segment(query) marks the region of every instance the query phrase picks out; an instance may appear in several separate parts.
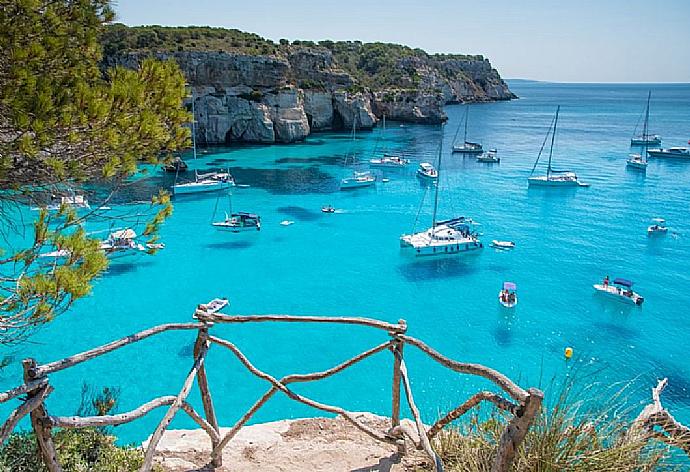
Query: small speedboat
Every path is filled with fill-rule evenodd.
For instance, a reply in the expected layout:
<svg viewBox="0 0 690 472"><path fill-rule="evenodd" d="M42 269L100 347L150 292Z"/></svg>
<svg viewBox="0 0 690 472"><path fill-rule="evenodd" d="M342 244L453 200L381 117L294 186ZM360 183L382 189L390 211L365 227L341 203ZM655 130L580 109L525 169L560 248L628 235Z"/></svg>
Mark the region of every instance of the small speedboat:
<svg viewBox="0 0 690 472"><path fill-rule="evenodd" d="M409 164L410 160L397 155L388 154L384 154L382 158L374 158L369 161L370 167L389 168L402 168Z"/></svg>
<svg viewBox="0 0 690 472"><path fill-rule="evenodd" d="M594 284L593 287L597 292L619 301L637 306L641 306L645 299L640 295L632 290L633 282L627 279L619 278L614 279L613 283L608 283L608 278L607 276L601 284Z"/></svg>
<svg viewBox="0 0 690 472"><path fill-rule="evenodd" d="M504 282L502 290L499 293L498 298L501 305L507 308L511 308L515 307L518 303L517 292L517 287L515 283L511 282Z"/></svg>
<svg viewBox="0 0 690 472"><path fill-rule="evenodd" d="M284 220L279 223L283 226L288 226L294 224L295 222L291 220Z"/></svg>
<svg viewBox="0 0 690 472"><path fill-rule="evenodd" d="M335 208L331 205L326 205L321 208L321 211L325 213L335 213Z"/></svg>
<svg viewBox="0 0 690 472"><path fill-rule="evenodd" d="M653 235L660 235L668 233L668 227L665 226L665 220L662 218L652 218L653 224L647 228L648 235L652 236Z"/></svg>
<svg viewBox="0 0 690 472"><path fill-rule="evenodd" d="M476 158L477 162L492 163L499 163L500 159L497 155L497 149L491 149L485 153L481 154Z"/></svg>
<svg viewBox="0 0 690 472"><path fill-rule="evenodd" d="M216 298L207 303L198 305L197 310L205 313L206 314L212 314L216 313L225 307L229 305L229 302L227 298Z"/></svg>
<svg viewBox="0 0 690 472"><path fill-rule="evenodd" d="M516 247L515 243L511 241L506 241L492 240L491 245L491 247L498 249L504 250L513 249Z"/></svg>
<svg viewBox="0 0 690 472"><path fill-rule="evenodd" d="M417 176L423 179L430 180L438 180L438 172L431 163L425 162L421 162L417 170Z"/></svg>

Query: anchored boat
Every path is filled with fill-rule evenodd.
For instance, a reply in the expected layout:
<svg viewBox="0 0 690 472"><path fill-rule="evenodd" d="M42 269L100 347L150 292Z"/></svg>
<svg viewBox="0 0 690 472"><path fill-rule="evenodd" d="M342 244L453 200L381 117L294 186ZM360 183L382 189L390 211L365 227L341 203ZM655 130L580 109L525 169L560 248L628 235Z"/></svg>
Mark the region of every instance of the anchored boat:
<svg viewBox="0 0 690 472"><path fill-rule="evenodd" d="M419 166L417 170L417 176L422 179L436 181L438 178L438 173L432 164L427 162L422 162Z"/></svg>
<svg viewBox="0 0 690 472"><path fill-rule="evenodd" d="M411 161L399 155L388 153L385 146L386 120L386 117L384 113L383 120L382 137L384 141L384 146L382 158L373 158L369 160L370 167L379 168L403 168Z"/></svg>
<svg viewBox="0 0 690 472"><path fill-rule="evenodd" d="M440 185L436 185L431 228L421 232L405 234L400 237L401 248L414 250L414 256L428 256L456 254L474 252L483 248L483 244L479 240L476 233L473 229L475 224L470 218L458 217L446 220L437 221L438 198ZM440 173L442 154L442 133L439 148L437 178Z"/></svg>
<svg viewBox="0 0 690 472"><path fill-rule="evenodd" d="M631 139L631 146L659 146L661 143L661 137L658 135L653 135L649 133L648 127L650 107L651 91L649 91L646 106L644 112L644 117L645 115L643 130L642 134L637 135L637 125L633 136ZM638 124L639 126L639 119Z"/></svg>
<svg viewBox="0 0 690 472"><path fill-rule="evenodd" d="M479 162L490 163L499 163L500 159L497 155L497 149L490 149L488 152L481 154L477 157L477 161Z"/></svg>
<svg viewBox="0 0 690 472"><path fill-rule="evenodd" d="M354 168L351 176L342 178L340 184L340 190L354 189L359 188L368 187L374 185L376 181L376 176L369 171L358 171ZM356 121L354 119L352 132L353 142L353 147L356 140ZM353 167L356 163L356 154L353 148L352 157ZM344 163L347 165L347 155Z"/></svg>
<svg viewBox="0 0 690 472"><path fill-rule="evenodd" d="M585 187L590 185L579 181L578 177L575 172L564 170L554 170L552 167L553 150L558 121L560 106L558 106L556 112L553 124L548 131L532 170L531 176L528 179L529 186L564 187ZM538 164L547 139L551 134L551 142L546 175L533 176L534 172Z"/></svg>
<svg viewBox="0 0 690 472"><path fill-rule="evenodd" d="M511 282L504 282L502 289L499 293L498 298L501 305L507 308L511 308L515 307L518 303L517 291L517 287L515 283Z"/></svg>
<svg viewBox="0 0 690 472"><path fill-rule="evenodd" d="M672 147L667 149L650 149L646 152L650 157L663 158L673 158L690 159L690 150L685 147Z"/></svg>
<svg viewBox="0 0 690 472"><path fill-rule="evenodd" d="M215 172L200 174L195 170L195 179L194 181L173 185L173 193L176 195L183 194L202 193L226 190L235 185L234 178L230 172Z"/></svg>
<svg viewBox="0 0 690 472"><path fill-rule="evenodd" d="M647 232L649 236L659 235L663 235L668 232L668 228L669 227L665 226L666 221L662 218L653 218L652 220L653 224L647 227Z"/></svg>
<svg viewBox="0 0 690 472"><path fill-rule="evenodd" d="M469 105L465 107L465 113L463 121L459 125L456 131L454 139L453 138L452 153L471 154L475 155L480 154L484 151L481 143L473 142L467 140L467 135L469 112ZM463 143L459 144L456 144L460 126L464 121L464 134Z"/></svg>
<svg viewBox="0 0 690 472"><path fill-rule="evenodd" d="M627 279L619 278L614 279L613 284L609 283L607 276L601 284L594 284L593 287L597 292L619 301L637 306L641 306L645 299L640 295L632 290L633 282Z"/></svg>

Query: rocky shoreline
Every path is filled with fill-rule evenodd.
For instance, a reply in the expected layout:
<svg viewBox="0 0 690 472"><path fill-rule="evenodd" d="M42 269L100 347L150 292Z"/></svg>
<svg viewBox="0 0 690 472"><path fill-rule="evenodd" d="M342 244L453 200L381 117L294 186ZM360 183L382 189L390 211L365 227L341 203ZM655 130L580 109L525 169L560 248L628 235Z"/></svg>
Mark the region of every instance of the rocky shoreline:
<svg viewBox="0 0 690 472"><path fill-rule="evenodd" d="M198 144L229 144L239 142L266 143L289 143L301 140L314 131L351 129L354 122L358 128L371 129L385 115L389 120L437 125L447 119L443 109L444 104L504 100L516 98L487 59L480 56L448 56L420 54L396 58L391 68L397 72L395 84L375 89L365 87L351 74L338 64L332 52L325 47L285 46L280 55L249 54L226 51L161 51L151 50L119 51L104 58L104 67L122 66L133 69L144 59L152 56L162 60L173 59L179 64L194 92Z"/></svg>

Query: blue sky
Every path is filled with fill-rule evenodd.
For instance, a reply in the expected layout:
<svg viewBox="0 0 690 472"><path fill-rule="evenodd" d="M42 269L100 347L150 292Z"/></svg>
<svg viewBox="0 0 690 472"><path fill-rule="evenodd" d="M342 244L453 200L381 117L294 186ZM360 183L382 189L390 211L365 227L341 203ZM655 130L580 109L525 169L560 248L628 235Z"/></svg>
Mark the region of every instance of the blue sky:
<svg viewBox="0 0 690 472"><path fill-rule="evenodd" d="M119 21L129 25L153 24L168 25L206 25L228 27L256 33L270 39L342 40L353 39L400 43L434 52L453 52L486 55L504 77L569 82L690 82L690 0L524 0L429 0L425 1L327 0L314 1L244 0L115 0L115 7Z"/></svg>

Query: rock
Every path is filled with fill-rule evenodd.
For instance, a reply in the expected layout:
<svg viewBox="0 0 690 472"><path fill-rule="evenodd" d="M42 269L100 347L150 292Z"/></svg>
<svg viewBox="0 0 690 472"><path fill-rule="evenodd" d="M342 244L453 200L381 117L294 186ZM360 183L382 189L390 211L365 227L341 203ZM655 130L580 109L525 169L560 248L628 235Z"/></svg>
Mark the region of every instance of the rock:
<svg viewBox="0 0 690 472"><path fill-rule="evenodd" d="M384 115L391 120L427 124L440 124L447 120L447 116L443 110L443 106L445 102L442 95L435 93L425 93L413 91L392 91L378 92L374 94L374 110L379 118Z"/></svg>
<svg viewBox="0 0 690 472"><path fill-rule="evenodd" d="M333 99L332 92L308 90L304 90L304 110L308 120L312 131L332 129L334 116Z"/></svg>
<svg viewBox="0 0 690 472"><path fill-rule="evenodd" d="M310 134L310 128L304 108L303 92L299 89L295 87L287 87L274 94L270 94L265 97L264 102L270 111L275 133L275 140L287 143L302 140Z"/></svg>
<svg viewBox="0 0 690 472"><path fill-rule="evenodd" d="M354 122L358 129L370 129L377 123L377 116L372 112L371 97L369 94L360 93L350 94L347 92L336 92L333 94L334 100L334 128L352 129Z"/></svg>

